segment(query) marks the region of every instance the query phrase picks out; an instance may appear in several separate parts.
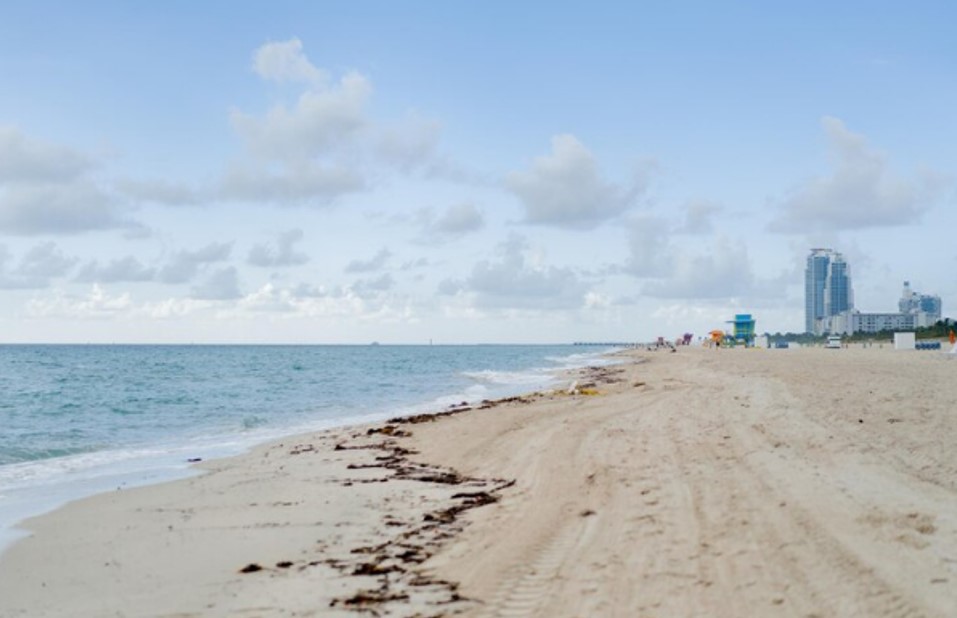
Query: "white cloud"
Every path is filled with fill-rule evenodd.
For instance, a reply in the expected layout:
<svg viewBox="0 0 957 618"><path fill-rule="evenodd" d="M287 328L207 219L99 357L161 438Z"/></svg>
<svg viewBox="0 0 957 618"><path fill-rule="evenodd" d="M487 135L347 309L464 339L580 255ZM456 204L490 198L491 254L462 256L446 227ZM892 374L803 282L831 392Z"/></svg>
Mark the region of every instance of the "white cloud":
<svg viewBox="0 0 957 618"><path fill-rule="evenodd" d="M401 171L408 172L420 167L435 163L437 146L442 128L440 123L436 120L424 118L411 112L401 124L381 130L378 140L377 150L379 157Z"/></svg>
<svg viewBox="0 0 957 618"><path fill-rule="evenodd" d="M607 295L592 291L585 293L584 304L585 309L607 309L613 305L613 301L611 297Z"/></svg>
<svg viewBox="0 0 957 618"><path fill-rule="evenodd" d="M643 293L649 296L672 298L725 298L743 295L751 291L753 278L746 248L742 245L731 245L726 239L721 239L705 255L680 255L674 262L673 271L664 279L644 285Z"/></svg>
<svg viewBox="0 0 957 618"><path fill-rule="evenodd" d="M453 279L444 279L437 285L437 294L445 296L454 296L461 292L465 289L465 284L461 281Z"/></svg>
<svg viewBox="0 0 957 618"><path fill-rule="evenodd" d="M646 215L633 219L629 225L629 258L625 266L625 271L637 277L658 277L667 274L672 267L673 251L669 242L668 226L666 221L656 217Z"/></svg>
<svg viewBox="0 0 957 618"><path fill-rule="evenodd" d="M32 298L26 305L27 314L32 317L63 317L73 319L98 319L109 318L129 312L133 306L129 293L125 293L115 296L110 295L99 284L95 284L86 296L78 296L68 295L58 291L45 298Z"/></svg>
<svg viewBox="0 0 957 618"><path fill-rule="evenodd" d="M319 206L334 203L340 196L368 189L367 175L393 170L459 182L479 182L478 178L437 153L441 123L412 111L395 124L385 125L373 121L365 110L373 92L372 82L359 72L349 71L335 80L308 60L298 39L261 46L254 54L253 70L264 79L299 83L301 88L294 100L280 100L262 114L233 110L230 114L230 123L244 145L244 156L229 165L219 184L219 197L229 200Z"/></svg>
<svg viewBox="0 0 957 618"><path fill-rule="evenodd" d="M501 247L502 259L496 262L482 261L474 266L470 275L464 283L468 290L474 293L476 306L498 308L538 309L577 308L583 305L586 287L571 269L530 264L525 255L528 245L524 237L512 236ZM439 285L443 293L452 293L455 283L443 283Z"/></svg>
<svg viewBox="0 0 957 618"><path fill-rule="evenodd" d="M439 120L425 117L414 111L408 113L402 120L395 124L380 126L370 123L371 132L374 136L374 154L377 160L390 168L405 174L417 173L426 179L436 179L454 183L484 186L496 186L499 181L489 176L465 167L448 155L439 151L440 139L442 134L443 126Z"/></svg>
<svg viewBox="0 0 957 618"><path fill-rule="evenodd" d="M746 246L741 242L733 242L723 237L719 238L703 253L691 253L671 243L667 220L649 215L632 219L629 231L629 256L623 268L611 272L623 272L642 279L650 279L642 288L642 295L661 298L706 299L726 299L743 297L784 298L788 281L787 272L777 279L759 279L754 275Z"/></svg>
<svg viewBox="0 0 957 618"><path fill-rule="evenodd" d="M352 290L348 288L331 293L326 293L313 288L317 294L302 294L301 286L292 289L282 288L267 283L258 290L246 296L238 303L237 310L248 314L269 313L286 318L298 318L313 319L318 318L355 319L368 319L370 315L370 306Z"/></svg>
<svg viewBox="0 0 957 618"><path fill-rule="evenodd" d="M26 277L45 278L60 277L66 275L76 262L76 258L66 257L53 242L46 242L33 247L24 254L20 262L18 273Z"/></svg>
<svg viewBox="0 0 957 618"><path fill-rule="evenodd" d="M82 282L110 283L123 282L141 282L153 280L156 276L156 269L143 265L139 260L132 256L114 259L102 265L96 260L88 262L82 266L76 276L76 280Z"/></svg>
<svg viewBox="0 0 957 618"><path fill-rule="evenodd" d="M847 230L874 227L903 225L916 222L938 196L941 188L940 180L932 175L910 179L900 178L891 171L885 156L870 146L864 136L849 131L840 119L825 116L822 122L836 167L830 175L811 179L798 186L784 202L781 213L769 226L774 231L792 233L825 230Z"/></svg>
<svg viewBox="0 0 957 618"><path fill-rule="evenodd" d="M243 201L298 205L326 205L343 195L365 189L365 181L354 169L336 164L325 165L313 162L303 162L290 165L280 166L278 170L246 165L232 165L222 180L221 193L223 198Z"/></svg>
<svg viewBox="0 0 957 618"><path fill-rule="evenodd" d="M188 186L163 180L141 180L123 179L114 183L117 191L136 201L148 202L172 206L186 206L198 204L201 199L200 192Z"/></svg>
<svg viewBox="0 0 957 618"><path fill-rule="evenodd" d="M624 187L607 182L603 179L594 156L574 136L565 134L552 137L552 153L535 159L529 170L509 173L506 179L506 187L520 198L525 208L527 222L573 228L592 228L604 221L620 215L631 206L647 185L641 177L636 178L632 186Z"/></svg>
<svg viewBox="0 0 957 618"><path fill-rule="evenodd" d="M425 257L421 257L416 259L407 261L403 263L399 268L404 271L417 270L427 268L434 265Z"/></svg>
<svg viewBox="0 0 957 618"><path fill-rule="evenodd" d="M174 254L167 264L161 268L157 274L157 281L170 284L185 283L191 281L203 266L228 259L232 248L232 243L213 243L194 251L180 251Z"/></svg>
<svg viewBox="0 0 957 618"><path fill-rule="evenodd" d="M72 234L96 230L135 227L133 223L122 216L120 204L88 176L95 166L90 158L74 150L29 138L16 129L8 127L0 127L0 232L18 235Z"/></svg>
<svg viewBox="0 0 957 618"><path fill-rule="evenodd" d="M660 324L686 332L696 324L701 331L706 331L715 328L723 328L726 322L735 311L736 305L712 301L698 304L683 301L673 303L661 304L648 316Z"/></svg>
<svg viewBox="0 0 957 618"><path fill-rule="evenodd" d="M713 217L722 210L720 206L711 202L704 200L691 200L685 204L684 208L685 214L685 219L683 223L676 231L677 233L692 234L707 234L713 231Z"/></svg>
<svg viewBox="0 0 957 618"><path fill-rule="evenodd" d="M353 283L351 287L355 294L361 298L368 298L377 296L381 293L391 290L394 286L395 282L392 276L388 273L383 273L377 277L366 279L360 279Z"/></svg>
<svg viewBox="0 0 957 618"><path fill-rule="evenodd" d="M322 298L329 295L324 287L312 285L304 282L301 282L289 291L292 296L297 299Z"/></svg>
<svg viewBox="0 0 957 618"><path fill-rule="evenodd" d="M293 38L287 41L266 43L254 52L252 68L254 72L264 79L281 82L288 81L295 81L311 83L319 83L325 79L325 73L313 65L304 54L301 41L297 38Z"/></svg>
<svg viewBox="0 0 957 618"><path fill-rule="evenodd" d="M33 290L49 287L49 281L37 279L28 279L12 276L6 273L0 273L0 289L5 290Z"/></svg>
<svg viewBox="0 0 957 618"><path fill-rule="evenodd" d="M234 300L242 297L238 279L238 273L235 267L230 266L216 270L212 273L201 283L193 287L191 294L191 298L202 300Z"/></svg>
<svg viewBox="0 0 957 618"><path fill-rule="evenodd" d="M160 320L183 318L202 310L210 307L212 303L208 301L185 298L169 298L161 301L144 303L137 308L137 313L151 319L162 319Z"/></svg>
<svg viewBox="0 0 957 618"><path fill-rule="evenodd" d="M779 279L759 280L754 274L746 246L742 242L733 243L725 238L720 238L704 254L680 254L675 257L672 270L664 278L647 283L642 290L644 295L661 298L705 299L764 298L784 299L788 280L786 272Z"/></svg>
<svg viewBox="0 0 957 618"><path fill-rule="evenodd" d="M359 136L368 125L365 106L372 92L371 82L358 72L345 73L336 83L328 83L325 73L308 62L298 38L286 42L265 44L254 54L254 70L265 79L301 82L306 84L293 105L278 102L260 116L233 109L230 115L231 126L243 142L246 156L230 164L220 182L219 196L228 200L300 205L327 205L340 196L364 189L366 185L362 170Z"/></svg>
<svg viewBox="0 0 957 618"><path fill-rule="evenodd" d="M240 301L239 305L242 309L254 312L275 312L284 313L296 311L296 297L287 289L278 288L271 283L267 283L261 288L247 295Z"/></svg>
<svg viewBox="0 0 957 618"><path fill-rule="evenodd" d="M49 283L45 280L25 278L20 276L15 273L8 272L7 267L14 260L8 248L4 245L0 245L0 289L34 289L44 287Z"/></svg>
<svg viewBox="0 0 957 618"><path fill-rule="evenodd" d="M13 184L0 188L0 231L23 236L46 234L73 234L90 231L132 227L132 222L121 217L118 204L98 187L88 181L80 180L76 182Z"/></svg>
<svg viewBox="0 0 957 618"><path fill-rule="evenodd" d="M368 315L369 310L364 300L349 290L341 294L316 298L304 299L296 303L297 315L309 318L325 318L360 319Z"/></svg>
<svg viewBox="0 0 957 618"><path fill-rule="evenodd" d="M0 126L0 183L9 182L53 182L73 180L94 167L92 161L80 152L60 146L29 138L13 127Z"/></svg>
<svg viewBox="0 0 957 618"><path fill-rule="evenodd" d="M343 321L381 323L407 321L411 318L409 307L393 307L383 301L383 295L370 289L366 291L368 299L364 299L356 290L347 287L327 293L311 287L305 295L301 287L285 288L269 283L246 295L239 294L235 279L235 269L227 268L218 271L194 291L197 296L186 298L170 298L154 302L135 303L128 293L113 295L97 283L86 295L75 295L56 290L34 298L27 302L25 314L32 318L159 320L188 318L198 313L205 313L209 318L217 321L255 318L268 314L277 319L335 319L333 326L341 325Z"/></svg>
<svg viewBox="0 0 957 618"><path fill-rule="evenodd" d="M328 293L317 288L303 285L285 289L268 282L260 288L246 295L236 303L221 308L218 317L246 317L267 314L277 319L312 319L335 318L340 325L342 320L368 320L377 321L381 319L395 320L395 312L381 303L371 304L352 288L339 289ZM370 298L377 294L369 293Z"/></svg>
<svg viewBox="0 0 957 618"><path fill-rule="evenodd" d="M291 229L280 234L274 246L269 244L262 244L256 245L251 249L247 260L249 264L264 267L283 267L303 264L309 261L309 257L305 254L295 250L295 245L303 239L305 233L300 229Z"/></svg>
<svg viewBox="0 0 957 618"><path fill-rule="evenodd" d="M440 234L451 235L459 235L478 230L484 226L484 217L482 213L473 203L461 203L449 207L442 216L437 219L431 227L432 231Z"/></svg>
<svg viewBox="0 0 957 618"><path fill-rule="evenodd" d="M356 273L371 272L379 270L383 268L388 260L392 255L388 249L384 248L379 250L375 256L368 260L352 260L345 268L345 273Z"/></svg>
<svg viewBox="0 0 957 618"><path fill-rule="evenodd" d="M364 106L372 91L371 83L359 73L351 72L341 78L337 85L329 89L309 90L301 94L294 108L290 109L280 103L270 109L264 117L257 118L236 110L231 113L231 124L244 141L249 152L266 160L299 161L330 152L340 146L365 125Z"/></svg>
<svg viewBox="0 0 957 618"><path fill-rule="evenodd" d="M482 229L485 225L485 216L475 205L469 202L463 202L449 207L437 215L433 209L429 208L422 209L417 213L415 218L421 227L421 243L437 243L445 242Z"/></svg>
<svg viewBox="0 0 957 618"><path fill-rule="evenodd" d="M17 265L12 267L13 259L8 249L4 246L0 246L0 289L37 289L49 286L51 279L65 276L76 263L77 259L65 256L53 242L47 242L34 246L22 255Z"/></svg>

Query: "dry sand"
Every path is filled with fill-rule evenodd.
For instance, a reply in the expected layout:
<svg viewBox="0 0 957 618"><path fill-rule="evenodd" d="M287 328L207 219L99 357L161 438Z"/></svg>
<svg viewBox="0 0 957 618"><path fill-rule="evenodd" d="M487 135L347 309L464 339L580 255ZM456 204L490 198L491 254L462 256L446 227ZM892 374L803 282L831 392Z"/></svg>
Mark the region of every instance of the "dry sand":
<svg viewBox="0 0 957 618"><path fill-rule="evenodd" d="M337 616L361 611L388 616L799 616L957 616L957 363L938 353L873 348L836 350L681 350L677 353L634 352L627 357L648 362L586 372L579 382L593 384L599 395L539 395L445 416L421 418L380 431L357 428L291 439L238 458L208 463L204 477L93 497L27 523L34 534L0 557L0 616Z"/></svg>

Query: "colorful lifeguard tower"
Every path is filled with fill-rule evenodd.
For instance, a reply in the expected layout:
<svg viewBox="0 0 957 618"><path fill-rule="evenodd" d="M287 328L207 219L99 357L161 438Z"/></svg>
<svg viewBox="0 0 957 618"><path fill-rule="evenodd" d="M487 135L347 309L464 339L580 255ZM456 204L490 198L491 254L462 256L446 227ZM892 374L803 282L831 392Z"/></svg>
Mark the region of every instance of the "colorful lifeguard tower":
<svg viewBox="0 0 957 618"><path fill-rule="evenodd" d="M734 320L727 322L733 325L733 337L736 343L745 345L746 347L750 347L754 346L755 326L756 321L753 319L751 314L736 314Z"/></svg>

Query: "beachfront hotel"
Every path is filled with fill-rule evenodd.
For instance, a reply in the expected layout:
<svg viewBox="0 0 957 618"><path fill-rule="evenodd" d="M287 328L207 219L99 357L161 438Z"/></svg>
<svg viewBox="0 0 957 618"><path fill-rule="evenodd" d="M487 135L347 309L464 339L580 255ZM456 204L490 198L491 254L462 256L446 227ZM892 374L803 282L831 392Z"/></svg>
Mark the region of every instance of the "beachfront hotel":
<svg viewBox="0 0 957 618"><path fill-rule="evenodd" d="M805 275L805 288L806 332L818 335L833 334L876 333L882 331L904 331L932 325L941 318L942 304L939 296L917 293L911 289L909 281L905 281L897 313L864 313L854 309L850 267L841 253L826 248L812 248L807 260Z"/></svg>
<svg viewBox="0 0 957 618"><path fill-rule="evenodd" d="M826 248L813 248L807 259L805 275L805 286L806 332L821 336L828 330L830 319L853 309L853 296L849 266L840 253Z"/></svg>

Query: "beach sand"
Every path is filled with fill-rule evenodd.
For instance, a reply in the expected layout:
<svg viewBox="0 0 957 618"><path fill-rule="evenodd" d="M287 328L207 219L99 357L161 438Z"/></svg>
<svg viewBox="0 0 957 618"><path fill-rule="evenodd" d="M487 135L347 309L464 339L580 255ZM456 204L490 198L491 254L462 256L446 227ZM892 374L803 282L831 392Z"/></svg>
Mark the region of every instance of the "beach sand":
<svg viewBox="0 0 957 618"><path fill-rule="evenodd" d="M956 616L957 607L957 363L939 353L867 349L729 350L681 349L677 352L628 352L625 365L587 370L575 378L587 394L537 394L454 413L292 438L240 457L204 463L205 475L177 482L95 496L26 522L33 534L0 556L0 616L339 616L364 611L387 616L796 616Z"/></svg>

